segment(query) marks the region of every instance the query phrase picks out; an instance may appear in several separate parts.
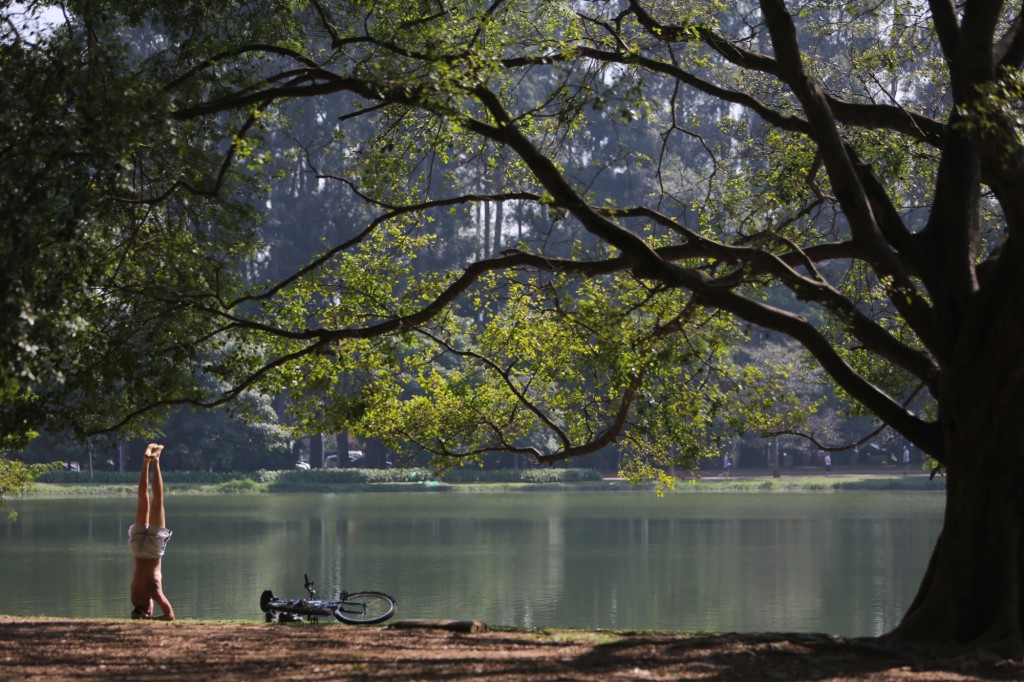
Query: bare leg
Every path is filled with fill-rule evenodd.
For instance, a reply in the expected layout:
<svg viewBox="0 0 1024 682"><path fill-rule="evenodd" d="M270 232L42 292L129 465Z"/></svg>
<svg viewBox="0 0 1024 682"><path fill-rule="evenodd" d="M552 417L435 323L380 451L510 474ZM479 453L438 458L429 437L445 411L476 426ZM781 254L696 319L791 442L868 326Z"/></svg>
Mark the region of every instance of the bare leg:
<svg viewBox="0 0 1024 682"><path fill-rule="evenodd" d="M159 455L163 448L162 446L156 446L152 459L153 469L152 494L152 507L150 523L155 526L166 527L166 522L164 505L163 500L163 489L162 476L159 461Z"/></svg>
<svg viewBox="0 0 1024 682"><path fill-rule="evenodd" d="M149 523L149 516L150 504L148 492L149 464L150 459L147 455L143 460L138 487L138 493L137 508L134 523L138 525L145 525Z"/></svg>

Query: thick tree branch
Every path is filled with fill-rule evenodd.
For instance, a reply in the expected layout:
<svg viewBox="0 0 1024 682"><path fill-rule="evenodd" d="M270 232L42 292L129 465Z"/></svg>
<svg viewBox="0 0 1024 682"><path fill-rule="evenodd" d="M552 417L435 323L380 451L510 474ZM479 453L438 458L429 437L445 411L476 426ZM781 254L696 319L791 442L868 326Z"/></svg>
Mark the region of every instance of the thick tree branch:
<svg viewBox="0 0 1024 682"><path fill-rule="evenodd" d="M850 395L925 451L939 457L942 452L942 436L937 425L922 420L861 376L835 351L830 342L803 317L770 306L761 302L748 299L730 291L698 288L692 290L694 294L703 304L720 308L754 324L786 334L800 343L818 362L827 373Z"/></svg>
<svg viewBox="0 0 1024 682"><path fill-rule="evenodd" d="M863 249L864 257L886 288L889 300L901 313L925 345L934 353L948 351L948 341L940 332L937 318L927 302L919 293L904 264L883 234L869 198L840 134L831 110L821 88L804 73L794 22L781 0L761 0L761 6L779 62L783 67L783 78L803 105L813 132L811 136L818 144L822 158L839 202L849 223L855 243Z"/></svg>
<svg viewBox="0 0 1024 682"><path fill-rule="evenodd" d="M817 261L826 255L833 257L839 255L851 258L859 257L856 247L851 245L823 245L813 250L794 250L782 255L759 249L724 244L705 238L652 209L643 207L626 211L616 211L617 215L642 215L674 230L686 239L687 245L675 251L668 247L657 252L668 260L698 257L710 257L737 267L739 281L733 277L715 279L714 285L731 288L742 281L761 275L769 275L795 293L799 299L818 303L832 312L840 323L848 327L852 335L868 348L932 386L938 375L938 368L929 356L902 343L858 309L856 305L821 278L802 275L795 269Z"/></svg>
<svg viewBox="0 0 1024 682"><path fill-rule="evenodd" d="M630 0L629 8L641 26L651 35L658 39L668 42L691 42L698 39L731 63L744 69L780 76L779 64L771 57L740 47L737 42L732 40L705 24L695 23L680 26L661 24L635 0Z"/></svg>
<svg viewBox="0 0 1024 682"><path fill-rule="evenodd" d="M86 437L115 432L129 425L136 419L143 415L162 408L188 405L204 409L217 407L231 402L253 387L262 379L275 370L299 359L319 351L319 344L312 344L302 349L279 357L267 363L215 398L210 399L188 398L164 399L151 402L129 412L119 421L99 429L77 428Z"/></svg>
<svg viewBox="0 0 1024 682"><path fill-rule="evenodd" d="M479 362L499 376L517 401L539 420L545 428L555 435L561 445L556 450L546 453L535 447L515 447L501 439L499 448L490 447L479 451L454 451L449 449L439 452L422 443L417 444L438 455L464 457L498 451L504 451L531 455L537 463L554 463L594 453L616 442L625 429L632 404L643 383L643 371L634 375L620 397L612 420L597 436L583 443L574 443L566 432L516 385L510 375L510 371L502 368L489 358L475 352L458 350L435 335L419 330L423 334L452 354ZM496 433L501 434L501 429L493 429Z"/></svg>
<svg viewBox="0 0 1024 682"><path fill-rule="evenodd" d="M172 92L185 83L193 79L202 72L212 68L221 63L250 54L262 55L269 54L293 60L310 69L319 70L320 66L313 60L299 52L273 44L257 43L243 45L218 53L201 62L166 84L163 89L168 92Z"/></svg>
<svg viewBox="0 0 1024 682"><path fill-rule="evenodd" d="M649 35L657 40L667 42L692 42L696 36L728 62L742 69L761 72L783 79L784 71L774 58L742 48L739 43L704 25L669 26L656 21L636 0L631 0L630 8ZM845 124L866 129L889 129L934 146L941 143L944 127L942 123L931 118L890 105L852 103L826 95L826 99L836 119ZM679 74L686 73L686 78L695 81L689 84L715 96L722 96L701 86L702 81L671 64L673 72L667 74L686 82ZM764 116L765 105L758 103L750 109L770 122L777 124L770 116ZM729 97L722 97L725 101L730 101L750 106L746 103ZM750 100L754 99L741 93L730 93ZM646 67L656 60L647 60Z"/></svg>
<svg viewBox="0 0 1024 682"><path fill-rule="evenodd" d="M928 3L939 42L947 62L952 62L956 57L959 51L959 22L956 6L952 0L929 0Z"/></svg>
<svg viewBox="0 0 1024 682"><path fill-rule="evenodd" d="M931 451L939 451L938 433L867 381L848 365L823 336L801 317L777 310L718 286L703 272L679 267L664 260L639 237L617 225L589 207L569 185L551 161L523 136L493 93L481 86L473 91L496 120L495 126L472 120L465 123L473 131L511 147L523 160L560 206L570 211L586 229L621 251L637 275L689 290L706 304L731 312L748 321L788 334L803 344L837 382L854 397L921 447ZM870 211L862 195L863 208L870 220ZM836 135L836 143L843 148ZM873 226L878 241L877 227Z"/></svg>
<svg viewBox="0 0 1024 682"><path fill-rule="evenodd" d="M1003 69L1020 69L1024 64L1024 14L1018 14L1007 30L1000 38L996 47L995 58L998 65L997 72Z"/></svg>
<svg viewBox="0 0 1024 682"><path fill-rule="evenodd" d="M798 116L780 112L750 94L719 86L688 71L678 65L633 52L611 51L582 45L572 54L607 63L641 67L654 73L660 73L722 101L741 105L775 127L785 130L807 134L809 130L806 120ZM932 146L940 146L946 126L935 119L891 105L853 103L824 94L838 122L868 130L891 130ZM519 57L502 60L507 69L569 61L572 55L561 53L535 57Z"/></svg>
<svg viewBox="0 0 1024 682"><path fill-rule="evenodd" d="M496 95L481 84L470 91L485 107L493 122L486 122L451 111L442 113L458 116L467 130L511 148L524 162L559 207L569 211L589 231L620 251L630 269L640 277L655 279L670 286L687 288L706 305L721 308L753 323L791 335L813 354L837 383L876 414L929 452L939 452L939 437L936 431L868 382L849 366L821 334L804 319L747 298L719 285L701 271L683 268L666 260L640 238L594 209L572 188L552 161L523 135ZM801 73L792 22L782 6L776 6L777 45L782 46L780 61L805 104L815 139L819 140L834 186L844 190L840 200L855 227L854 240L886 275L895 272L897 286L908 280L879 232L868 201L843 146L821 91ZM431 108L443 105L435 99L428 103L427 91L408 83L377 83L310 70L312 84L290 87L273 86L262 91L241 93L180 110L178 116L184 118L208 115L272 98L329 93L346 90L376 101ZM511 266L515 258L526 260L521 253L471 264L436 300L412 315L350 330L305 330L282 334L293 339L317 338L324 343L343 338L368 338L414 328L440 312L484 272ZM238 319L239 324L273 333L282 331ZM775 3L765 0L770 12Z"/></svg>
<svg viewBox="0 0 1024 682"><path fill-rule="evenodd" d="M340 254L363 242L384 223L402 216L441 208L473 203L492 201L539 200L539 196L529 193L503 193L484 195L480 194L462 195L456 197L400 206L386 205L376 202L378 206L384 206L388 208L387 212L375 218L358 234L321 253L318 257L289 275L278 280L271 286L257 293L248 294L224 303L224 308L229 310L237 308L245 303L269 299L298 281L321 268Z"/></svg>

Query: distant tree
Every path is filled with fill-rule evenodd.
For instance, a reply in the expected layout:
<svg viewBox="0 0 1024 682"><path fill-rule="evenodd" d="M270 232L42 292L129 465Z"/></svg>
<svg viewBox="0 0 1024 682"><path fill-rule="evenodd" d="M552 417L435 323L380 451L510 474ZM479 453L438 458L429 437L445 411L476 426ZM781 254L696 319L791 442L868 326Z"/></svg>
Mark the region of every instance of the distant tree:
<svg viewBox="0 0 1024 682"><path fill-rule="evenodd" d="M208 471L251 471L259 469L281 470L292 466L288 432L276 423L275 417L268 403L258 406L260 421L250 414L242 420L224 408L194 411L183 407L174 410L162 428L168 454L167 468Z"/></svg>
<svg viewBox="0 0 1024 682"><path fill-rule="evenodd" d="M84 443L80 441L70 432L52 434L43 432L33 439L26 448L12 453L20 460L27 463L46 463L61 462L66 464L88 462L90 450L105 460L110 458L108 443Z"/></svg>

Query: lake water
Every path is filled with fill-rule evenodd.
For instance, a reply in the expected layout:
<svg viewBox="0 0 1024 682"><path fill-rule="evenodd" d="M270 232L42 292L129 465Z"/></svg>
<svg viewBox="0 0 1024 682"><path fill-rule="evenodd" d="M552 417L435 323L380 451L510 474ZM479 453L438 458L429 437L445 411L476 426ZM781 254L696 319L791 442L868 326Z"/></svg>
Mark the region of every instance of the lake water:
<svg viewBox="0 0 1024 682"><path fill-rule="evenodd" d="M196 496L170 495L167 501L168 524L174 532L164 563L165 589L179 618L262 620L257 598L268 587L281 596L303 596L303 573L315 578L322 596L338 590L377 589L393 595L399 603L399 617L479 619L494 625L591 628L822 632L854 636L879 634L895 626L913 597L941 527L942 493L670 494L663 498L641 492L545 493L496 494L399 493ZM19 518L12 522L0 511L0 614L126 618L132 564L125 538L134 513L134 499L14 499Z"/></svg>

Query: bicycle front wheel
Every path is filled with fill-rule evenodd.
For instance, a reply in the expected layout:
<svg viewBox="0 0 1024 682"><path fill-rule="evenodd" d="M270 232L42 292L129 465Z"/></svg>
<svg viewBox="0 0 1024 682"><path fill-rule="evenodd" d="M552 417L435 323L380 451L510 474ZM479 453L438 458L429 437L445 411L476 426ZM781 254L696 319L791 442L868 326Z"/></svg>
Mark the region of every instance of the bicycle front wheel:
<svg viewBox="0 0 1024 682"><path fill-rule="evenodd" d="M383 593L370 591L347 594L334 611L335 617L340 621L351 624L374 624L384 622L393 616L397 609L397 604L393 598Z"/></svg>

